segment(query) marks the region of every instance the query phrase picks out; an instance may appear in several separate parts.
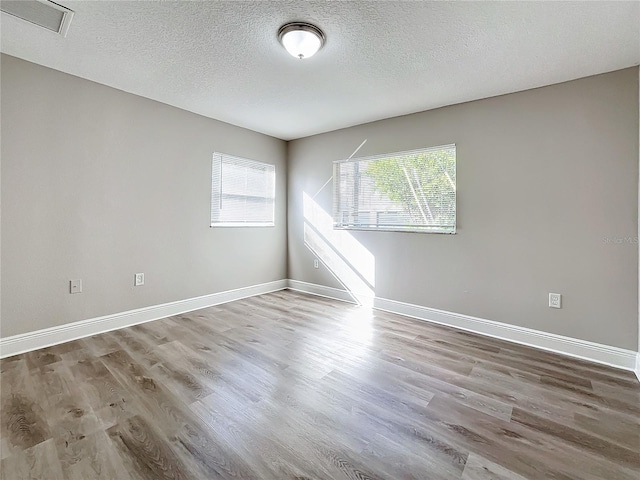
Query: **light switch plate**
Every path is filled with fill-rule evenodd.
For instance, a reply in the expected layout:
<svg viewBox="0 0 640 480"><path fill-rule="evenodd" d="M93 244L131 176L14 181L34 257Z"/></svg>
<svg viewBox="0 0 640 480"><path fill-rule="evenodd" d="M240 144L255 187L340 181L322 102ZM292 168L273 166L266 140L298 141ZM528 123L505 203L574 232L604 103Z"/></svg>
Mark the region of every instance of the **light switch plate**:
<svg viewBox="0 0 640 480"><path fill-rule="evenodd" d="M73 279L75 280L70 280L70 294L82 293L82 280L80 279Z"/></svg>
<svg viewBox="0 0 640 480"><path fill-rule="evenodd" d="M136 273L134 277L134 286L140 286L144 285L144 273Z"/></svg>

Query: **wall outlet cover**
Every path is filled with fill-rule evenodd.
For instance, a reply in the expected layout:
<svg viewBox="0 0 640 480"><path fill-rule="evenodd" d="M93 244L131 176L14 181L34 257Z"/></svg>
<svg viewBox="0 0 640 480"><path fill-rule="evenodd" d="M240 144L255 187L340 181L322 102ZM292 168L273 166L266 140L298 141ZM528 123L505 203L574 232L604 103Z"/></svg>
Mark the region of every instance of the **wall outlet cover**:
<svg viewBox="0 0 640 480"><path fill-rule="evenodd" d="M562 308L562 295L558 293L549 293L549 307L552 308Z"/></svg>
<svg viewBox="0 0 640 480"><path fill-rule="evenodd" d="M134 276L134 286L140 286L144 285L145 280L144 279L144 273L136 273Z"/></svg>

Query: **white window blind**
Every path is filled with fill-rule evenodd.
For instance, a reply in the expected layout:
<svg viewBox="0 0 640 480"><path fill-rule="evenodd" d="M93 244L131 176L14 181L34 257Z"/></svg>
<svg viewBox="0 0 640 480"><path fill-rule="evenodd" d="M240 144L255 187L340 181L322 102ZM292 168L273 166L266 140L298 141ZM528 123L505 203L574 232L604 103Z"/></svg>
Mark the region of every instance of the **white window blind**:
<svg viewBox="0 0 640 480"><path fill-rule="evenodd" d="M217 152L213 154L212 169L211 220L211 226L274 226L275 189L275 169L274 165L232 156Z"/></svg>
<svg viewBox="0 0 640 480"><path fill-rule="evenodd" d="M418 232L455 233L456 225L456 149L455 144L430 148L374 156L334 162L334 227L341 229L364 229Z"/></svg>

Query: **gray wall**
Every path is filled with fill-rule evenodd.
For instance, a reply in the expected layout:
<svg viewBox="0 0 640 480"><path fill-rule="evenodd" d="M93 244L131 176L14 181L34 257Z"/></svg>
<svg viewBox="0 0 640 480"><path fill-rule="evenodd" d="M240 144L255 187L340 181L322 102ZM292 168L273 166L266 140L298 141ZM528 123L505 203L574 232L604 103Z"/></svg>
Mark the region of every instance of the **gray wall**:
<svg viewBox="0 0 640 480"><path fill-rule="evenodd" d="M1 131L1 337L128 310L285 278L289 278L343 288L325 266L313 269L313 253L305 246L303 196L329 219L332 183L311 199L332 174L332 160L344 159L366 138L358 156L452 143L458 147L458 232L456 236L352 231L339 238L308 216L307 222L336 245L331 259L348 259L359 267L372 260L375 273L374 290L377 296L504 322L634 350L638 341L638 246L625 241L638 235L638 68L634 68L534 90L381 121L294 141L288 144L288 258L287 253L287 143L3 55L1 59ZM275 163L277 171L277 227L264 229L209 229L210 161L213 150ZM548 291L563 293L564 309L554 311L546 306ZM72 278L83 278L84 294L69 295L67 282ZM146 286L133 288L133 273L146 273ZM366 254L353 262L353 251Z"/></svg>
<svg viewBox="0 0 640 480"><path fill-rule="evenodd" d="M2 312L1 333L3 337L94 317L286 278L286 143L282 141L3 55L1 64L2 140L1 154ZM209 229L211 157L214 150L276 164L277 183L276 228ZM85 293L70 295L68 281L73 278L83 278ZM136 272L145 272L146 286L133 288L133 277Z"/></svg>
<svg viewBox="0 0 640 480"><path fill-rule="evenodd" d="M290 142L288 168L289 278L342 288L325 266L313 269L313 252L305 245L303 200L305 193L312 197L332 174L332 161L346 158L366 138L367 142L357 155L362 156L453 143L457 144L458 228L457 235L420 234L353 231L334 250L334 257L350 260L354 241L375 261L375 296L464 314L629 349L638 348L638 247L632 242L638 233L638 71L637 67L557 85L376 122ZM331 214L331 183L314 199L318 207ZM548 292L563 293L563 309L548 308ZM331 231L317 232L337 241Z"/></svg>

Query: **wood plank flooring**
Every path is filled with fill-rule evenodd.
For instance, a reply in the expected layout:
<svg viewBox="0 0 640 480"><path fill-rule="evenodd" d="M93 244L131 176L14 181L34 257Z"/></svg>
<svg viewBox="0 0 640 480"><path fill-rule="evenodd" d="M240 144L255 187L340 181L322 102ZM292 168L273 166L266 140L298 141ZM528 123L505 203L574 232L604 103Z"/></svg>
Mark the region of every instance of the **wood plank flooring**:
<svg viewBox="0 0 640 480"><path fill-rule="evenodd" d="M284 290L201 310L1 360L1 477L5 479L126 480L189 479L465 479L640 479L640 386L633 374L379 311Z"/></svg>

